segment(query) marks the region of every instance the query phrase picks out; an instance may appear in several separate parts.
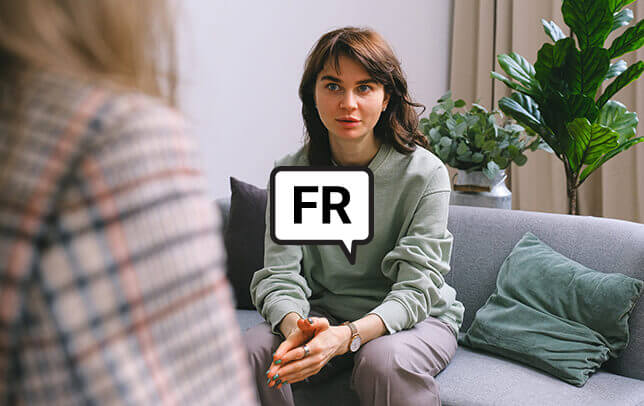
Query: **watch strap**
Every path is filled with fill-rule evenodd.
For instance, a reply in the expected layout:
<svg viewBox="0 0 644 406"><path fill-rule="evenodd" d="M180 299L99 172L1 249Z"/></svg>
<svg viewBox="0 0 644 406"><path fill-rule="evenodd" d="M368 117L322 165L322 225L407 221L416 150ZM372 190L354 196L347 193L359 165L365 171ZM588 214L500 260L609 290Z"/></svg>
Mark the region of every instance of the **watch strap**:
<svg viewBox="0 0 644 406"><path fill-rule="evenodd" d="M345 325L349 327L351 331L351 337L353 337L358 334L357 328L353 322L346 321L341 325Z"/></svg>

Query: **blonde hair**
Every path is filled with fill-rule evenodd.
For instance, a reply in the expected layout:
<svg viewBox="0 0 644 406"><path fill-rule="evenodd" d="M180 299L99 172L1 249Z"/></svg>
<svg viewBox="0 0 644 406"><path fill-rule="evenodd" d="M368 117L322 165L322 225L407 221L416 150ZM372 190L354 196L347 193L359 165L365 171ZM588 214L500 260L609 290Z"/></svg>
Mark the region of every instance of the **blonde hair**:
<svg viewBox="0 0 644 406"><path fill-rule="evenodd" d="M44 71L69 76L76 80L103 83L116 89L139 91L164 100L174 107L177 78L173 15L176 10L171 10L165 0L20 0L16 1L0 1L0 117L21 126L23 88L27 87L33 74ZM0 186L10 170L12 158L20 141L19 130L9 133L4 156L0 158Z"/></svg>
<svg viewBox="0 0 644 406"><path fill-rule="evenodd" d="M114 85L141 91L148 94L166 99L169 103L174 104L176 81L176 68L174 34L168 4L161 0L20 0L22 1L0 1L0 81L10 76L13 80L38 70L44 70L74 75L78 79L105 81Z"/></svg>

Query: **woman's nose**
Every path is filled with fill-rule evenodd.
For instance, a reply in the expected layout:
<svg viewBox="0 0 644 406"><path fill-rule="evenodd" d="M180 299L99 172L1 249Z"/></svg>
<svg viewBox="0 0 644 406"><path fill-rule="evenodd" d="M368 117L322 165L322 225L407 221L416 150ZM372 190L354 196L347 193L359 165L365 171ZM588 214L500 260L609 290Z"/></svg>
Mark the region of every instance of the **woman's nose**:
<svg viewBox="0 0 644 406"><path fill-rule="evenodd" d="M357 100L353 92L348 91L350 92L345 92L340 102L340 108L343 109L349 110L353 110L357 108Z"/></svg>

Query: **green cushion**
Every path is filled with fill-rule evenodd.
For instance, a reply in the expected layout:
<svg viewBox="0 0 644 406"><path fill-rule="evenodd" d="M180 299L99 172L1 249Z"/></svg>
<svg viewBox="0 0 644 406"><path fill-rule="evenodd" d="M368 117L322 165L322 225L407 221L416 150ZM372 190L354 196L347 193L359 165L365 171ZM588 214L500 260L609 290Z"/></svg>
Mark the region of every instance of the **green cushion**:
<svg viewBox="0 0 644 406"><path fill-rule="evenodd" d="M610 357L617 357L627 346L629 339L628 323L630 314L644 286L644 282L621 274L596 272L556 252L531 233L526 233L502 264L497 279L496 289L483 307L479 309L473 322L467 332L459 342L470 347L489 351L543 370L573 385L583 386L590 375Z"/></svg>

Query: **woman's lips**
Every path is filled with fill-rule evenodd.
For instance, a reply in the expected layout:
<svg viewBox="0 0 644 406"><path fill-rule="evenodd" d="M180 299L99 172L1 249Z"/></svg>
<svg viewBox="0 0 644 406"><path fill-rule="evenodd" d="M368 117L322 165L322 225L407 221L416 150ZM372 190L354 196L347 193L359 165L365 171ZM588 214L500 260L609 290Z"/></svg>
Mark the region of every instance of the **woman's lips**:
<svg viewBox="0 0 644 406"><path fill-rule="evenodd" d="M344 128L353 128L359 125L360 124L360 120L354 119L336 119L337 122Z"/></svg>

